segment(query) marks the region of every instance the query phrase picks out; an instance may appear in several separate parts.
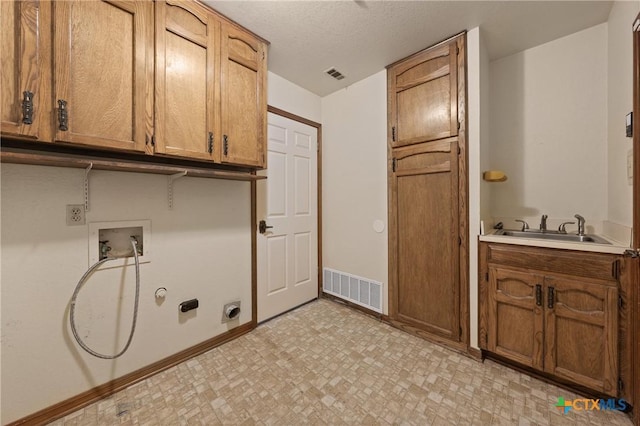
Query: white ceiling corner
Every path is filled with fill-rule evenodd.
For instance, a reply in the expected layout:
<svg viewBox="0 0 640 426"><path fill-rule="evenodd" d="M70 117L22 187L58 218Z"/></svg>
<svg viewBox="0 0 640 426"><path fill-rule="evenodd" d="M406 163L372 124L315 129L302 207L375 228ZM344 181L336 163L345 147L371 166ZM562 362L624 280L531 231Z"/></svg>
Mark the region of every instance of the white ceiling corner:
<svg viewBox="0 0 640 426"><path fill-rule="evenodd" d="M213 8L271 42L269 50L269 70L294 83L320 96L324 96L378 72L391 63L465 30L480 27L491 59L503 57L607 21L612 1L365 1L361 0L345 1L224 1L204 0ZM333 66L346 76L339 82L323 72Z"/></svg>

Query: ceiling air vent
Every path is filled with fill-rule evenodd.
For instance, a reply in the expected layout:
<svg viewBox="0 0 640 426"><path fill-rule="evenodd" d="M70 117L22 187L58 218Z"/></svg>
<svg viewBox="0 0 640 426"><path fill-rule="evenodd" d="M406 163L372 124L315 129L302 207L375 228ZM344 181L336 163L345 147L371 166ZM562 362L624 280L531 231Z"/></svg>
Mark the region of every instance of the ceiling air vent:
<svg viewBox="0 0 640 426"><path fill-rule="evenodd" d="M341 80L345 78L345 77L342 73L335 69L335 67L331 67L331 68L325 71L325 73L338 80Z"/></svg>

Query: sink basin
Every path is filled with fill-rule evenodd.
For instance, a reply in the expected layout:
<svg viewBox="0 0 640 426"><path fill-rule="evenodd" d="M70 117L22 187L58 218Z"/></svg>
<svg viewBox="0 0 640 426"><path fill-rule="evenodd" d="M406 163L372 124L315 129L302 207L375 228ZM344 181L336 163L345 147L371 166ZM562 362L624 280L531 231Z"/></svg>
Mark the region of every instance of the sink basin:
<svg viewBox="0 0 640 426"><path fill-rule="evenodd" d="M556 231L541 231L533 230L527 231L507 230L504 229L496 231L495 235L502 235L521 238L543 239L550 240L572 242L579 242L603 244L611 244L610 242L600 237L593 235L587 235L567 234Z"/></svg>

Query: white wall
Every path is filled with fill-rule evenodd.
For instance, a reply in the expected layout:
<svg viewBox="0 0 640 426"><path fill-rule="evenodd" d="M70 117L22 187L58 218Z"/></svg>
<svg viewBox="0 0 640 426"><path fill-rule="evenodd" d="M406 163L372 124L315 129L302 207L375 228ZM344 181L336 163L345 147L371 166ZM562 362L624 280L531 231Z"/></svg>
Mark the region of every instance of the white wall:
<svg viewBox="0 0 640 426"><path fill-rule="evenodd" d="M488 119L489 111L487 107L488 99L488 53L485 47L481 29L477 27L467 31L467 82L468 104L467 124L468 134L469 204L469 271L470 335L470 346L478 349L478 237L480 233L480 221L487 218L487 213L490 194L486 182L482 181L483 153L487 145Z"/></svg>
<svg viewBox="0 0 640 426"><path fill-rule="evenodd" d="M607 149L607 24L605 23L501 59L491 62L490 126L491 130L490 167L505 171L508 177L506 182L492 186L492 208L494 217L526 218L533 229L538 227L540 215L549 214L549 226L556 226L560 220L571 219L576 212L582 214L587 220L588 231L598 232L607 214ZM514 221L504 226L515 227Z"/></svg>
<svg viewBox="0 0 640 426"><path fill-rule="evenodd" d="M323 148L322 200L323 206L323 262L325 267L383 282L383 311L387 314L388 270L387 204L386 99L386 69L333 94L322 98ZM374 231L372 223L380 219L386 226L381 234Z"/></svg>
<svg viewBox="0 0 640 426"><path fill-rule="evenodd" d="M65 204L83 204L83 170L34 166L3 164L1 185L2 215L1 291L2 295L2 424L15 420L178 352L227 331L229 326L221 324L223 304L235 300L242 301L243 312L234 326L251 321L250 183L185 177L175 182L174 209L167 208L167 176L115 172L93 171L90 177L90 210L86 216L88 222L150 219L151 225L151 263L141 265L140 304L136 334L128 352L115 361L97 359L83 352L72 338L68 323L68 306L74 287L88 266L88 226L67 226L65 222ZM95 272L81 292L77 306L77 320L82 337L99 351L116 352L115 331L119 333L119 349L127 338L131 319L135 278L134 267L118 268ZM187 314L178 313L178 303L198 297L201 307ZM168 294L164 303L157 304L153 293L159 287L167 287Z"/></svg>
<svg viewBox="0 0 640 426"><path fill-rule="evenodd" d="M321 99L322 98L269 71L268 74L268 104L283 110L316 122L321 122Z"/></svg>
<svg viewBox="0 0 640 426"><path fill-rule="evenodd" d="M640 2L616 1L613 6L609 15L608 30L608 139L607 149L608 169L608 220L628 227L632 227L632 186L628 184L626 170L627 152L632 149L632 139L625 137L625 116L633 110L632 100L633 90L632 69L633 51L631 26L640 9Z"/></svg>

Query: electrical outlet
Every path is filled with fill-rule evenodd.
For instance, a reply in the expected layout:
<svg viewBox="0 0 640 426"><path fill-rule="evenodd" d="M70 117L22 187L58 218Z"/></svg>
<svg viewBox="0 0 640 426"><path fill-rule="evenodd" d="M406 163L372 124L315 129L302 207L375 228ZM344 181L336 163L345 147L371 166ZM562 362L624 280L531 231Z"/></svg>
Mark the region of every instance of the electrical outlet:
<svg viewBox="0 0 640 426"><path fill-rule="evenodd" d="M77 205L66 205L66 223L68 226L85 225L85 209L84 205L81 204Z"/></svg>

